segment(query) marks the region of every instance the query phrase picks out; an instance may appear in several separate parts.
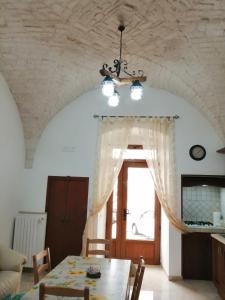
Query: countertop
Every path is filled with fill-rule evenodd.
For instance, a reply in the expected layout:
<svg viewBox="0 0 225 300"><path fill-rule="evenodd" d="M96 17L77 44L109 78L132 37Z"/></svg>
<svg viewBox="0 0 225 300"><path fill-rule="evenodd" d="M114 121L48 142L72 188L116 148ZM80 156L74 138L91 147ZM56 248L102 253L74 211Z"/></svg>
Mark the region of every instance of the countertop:
<svg viewBox="0 0 225 300"><path fill-rule="evenodd" d="M194 232L211 233L215 234L219 233L217 234L224 233L225 235L225 227L213 226L187 226L188 231L189 233Z"/></svg>
<svg viewBox="0 0 225 300"><path fill-rule="evenodd" d="M215 239L224 244L225 244L225 233L223 237L221 234L211 234L211 237Z"/></svg>

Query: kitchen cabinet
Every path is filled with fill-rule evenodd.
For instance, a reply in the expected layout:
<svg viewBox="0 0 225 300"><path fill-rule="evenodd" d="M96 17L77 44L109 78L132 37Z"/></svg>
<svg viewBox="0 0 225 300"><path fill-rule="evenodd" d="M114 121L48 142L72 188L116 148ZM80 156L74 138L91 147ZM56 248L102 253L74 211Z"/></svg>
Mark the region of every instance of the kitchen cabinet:
<svg viewBox="0 0 225 300"><path fill-rule="evenodd" d="M186 187L199 186L205 185L217 187L225 187L225 176L223 175L181 175L181 183L182 187Z"/></svg>
<svg viewBox="0 0 225 300"><path fill-rule="evenodd" d="M212 280L212 239L209 233L194 232L196 233L190 233L182 235L182 275L184 279L191 279L208 280Z"/></svg>
<svg viewBox="0 0 225 300"><path fill-rule="evenodd" d="M225 244L224 244L217 240L216 239L212 239L212 243L213 271L213 281L217 288L219 293L223 300L224 298L225 300Z"/></svg>

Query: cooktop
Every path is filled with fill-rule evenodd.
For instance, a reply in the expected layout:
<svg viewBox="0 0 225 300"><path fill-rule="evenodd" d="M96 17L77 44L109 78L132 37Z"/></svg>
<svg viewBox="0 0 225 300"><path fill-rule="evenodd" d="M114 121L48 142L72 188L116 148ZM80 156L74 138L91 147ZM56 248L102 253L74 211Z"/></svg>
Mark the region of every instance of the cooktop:
<svg viewBox="0 0 225 300"><path fill-rule="evenodd" d="M188 221L184 221L185 224L189 226L207 226L205 227L209 226L213 226L213 223L212 223L208 221L201 221L203 220L197 221L190 221L186 220Z"/></svg>

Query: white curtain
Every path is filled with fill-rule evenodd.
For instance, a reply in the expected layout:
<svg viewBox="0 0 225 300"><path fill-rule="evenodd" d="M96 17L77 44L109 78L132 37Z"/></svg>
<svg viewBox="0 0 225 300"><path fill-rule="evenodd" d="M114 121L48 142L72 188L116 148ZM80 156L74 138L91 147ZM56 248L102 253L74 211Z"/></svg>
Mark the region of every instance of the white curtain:
<svg viewBox="0 0 225 300"><path fill-rule="evenodd" d="M139 125L137 130L144 150L147 163L154 182L156 192L160 202L164 210L172 225L179 230L184 232L188 230L180 217L180 207L178 195L178 184L175 161L175 122L173 118L152 118L141 122L139 120Z"/></svg>
<svg viewBox="0 0 225 300"><path fill-rule="evenodd" d="M105 205L109 198L123 163L123 156L129 144L143 145L143 147L150 172L154 181L156 191L160 202L172 224L179 230L185 231L185 227L180 219L179 208L176 189L177 185L175 165L174 134L174 118L140 118L136 117L112 118L108 117L99 121L98 156L96 166L96 174L94 186L94 190L91 210L87 220L83 237L83 245L82 252L84 256L87 237L92 238L96 238L96 226L98 214Z"/></svg>

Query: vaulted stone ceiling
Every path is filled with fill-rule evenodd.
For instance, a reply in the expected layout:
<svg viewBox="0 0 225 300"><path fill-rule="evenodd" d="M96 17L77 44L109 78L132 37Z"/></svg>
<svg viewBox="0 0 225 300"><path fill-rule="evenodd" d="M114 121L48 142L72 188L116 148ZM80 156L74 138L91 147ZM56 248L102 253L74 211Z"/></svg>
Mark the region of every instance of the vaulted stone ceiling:
<svg viewBox="0 0 225 300"><path fill-rule="evenodd" d="M111 63L113 58L118 57L118 42L119 38L117 29L120 19L127 25L124 41L124 56L133 68L143 68L148 78L147 84L154 87L163 89L183 97L192 103L204 113L225 141L225 0L108 0L0 0L0 70L5 78L14 96L20 112L25 132L27 152L27 163L30 165L38 141L43 130L56 113L81 94L99 85L101 79L98 71L103 62Z"/></svg>

